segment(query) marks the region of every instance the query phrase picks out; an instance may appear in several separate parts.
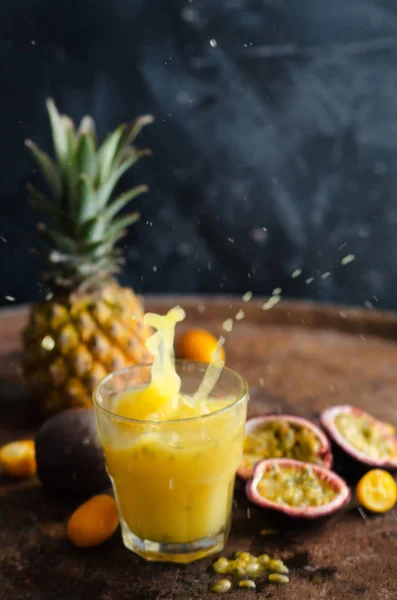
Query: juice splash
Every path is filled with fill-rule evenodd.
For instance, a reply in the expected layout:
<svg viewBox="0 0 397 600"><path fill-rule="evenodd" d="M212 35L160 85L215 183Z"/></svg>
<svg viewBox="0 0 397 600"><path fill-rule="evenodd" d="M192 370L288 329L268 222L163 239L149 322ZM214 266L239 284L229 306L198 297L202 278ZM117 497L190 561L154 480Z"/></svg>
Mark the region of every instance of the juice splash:
<svg viewBox="0 0 397 600"><path fill-rule="evenodd" d="M165 315L150 313L145 314L144 319L145 323L157 330L147 341L146 345L153 357L150 384L145 388L135 391L126 391L118 397L114 410L121 416L137 419L156 421L161 420L180 419L202 415L218 410L232 401L232 397L221 400L210 400L210 395L219 378L225 363L220 357L219 349L225 340L221 337L213 354L211 362L208 366L198 390L190 396L186 393L181 394L181 381L175 369L174 341L176 324L185 318L185 311L178 306L173 308Z"/></svg>
<svg viewBox="0 0 397 600"><path fill-rule="evenodd" d="M121 517L122 532L125 545L142 556L151 560L170 560L174 562L188 562L220 550L228 534L235 476L242 454L247 395L243 380L225 368L218 352L223 340L219 341L218 348L204 374L201 363L176 363L173 349L176 324L186 316L180 307L175 307L163 316L152 314L145 315L145 322L157 330L146 343L153 356L153 365L149 374L148 367L131 367L131 374L142 368L145 374L141 381L150 381L141 386L132 375L131 385L125 384L125 389L110 395L110 412L130 420L99 414L98 420L108 472L111 478Z"/></svg>

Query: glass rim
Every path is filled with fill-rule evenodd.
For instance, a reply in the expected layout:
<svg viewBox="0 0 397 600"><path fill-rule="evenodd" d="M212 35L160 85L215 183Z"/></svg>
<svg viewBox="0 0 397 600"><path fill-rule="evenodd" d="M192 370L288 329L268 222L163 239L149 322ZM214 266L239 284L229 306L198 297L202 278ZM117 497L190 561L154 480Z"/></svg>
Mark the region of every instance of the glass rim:
<svg viewBox="0 0 397 600"><path fill-rule="evenodd" d="M93 392L93 401L94 407L108 416L119 419L120 421L138 424L151 424L159 426L168 424L192 422L215 416L227 411L233 407L244 401L248 394L248 384L246 379L236 371L228 367L224 366L222 370L238 379L242 385L242 391L235 400L226 406L207 414L190 417L186 417L179 419L156 420L144 419L136 419L129 417L122 416L104 407L100 404L98 396L100 389L115 377L136 369L147 367L151 367L152 363L139 363L141 364L131 365L115 371L107 375L95 388ZM186 359L175 359L175 364L191 364L206 367L207 369L208 363Z"/></svg>

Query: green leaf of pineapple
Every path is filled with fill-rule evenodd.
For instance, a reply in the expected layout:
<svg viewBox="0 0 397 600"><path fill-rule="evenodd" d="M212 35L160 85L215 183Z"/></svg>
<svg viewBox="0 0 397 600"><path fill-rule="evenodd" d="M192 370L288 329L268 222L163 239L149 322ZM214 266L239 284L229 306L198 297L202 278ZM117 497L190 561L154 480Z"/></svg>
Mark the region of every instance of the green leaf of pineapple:
<svg viewBox="0 0 397 600"><path fill-rule="evenodd" d="M106 205L110 199L115 187L122 176L126 171L142 157L148 154L148 150L136 150L131 148L130 156L117 168L112 173L105 183L97 190L97 201L98 209L102 210Z"/></svg>
<svg viewBox="0 0 397 600"><path fill-rule="evenodd" d="M62 168L62 170L67 169L68 165L68 156L69 142L67 129L64 121L58 111L52 98L47 98L46 104L50 120L55 154L58 162Z"/></svg>
<svg viewBox="0 0 397 600"><path fill-rule="evenodd" d="M79 126L78 131L78 135L86 134L90 134L94 143L95 147L96 145L96 141L95 124L91 116L90 116L85 115L82 119Z"/></svg>
<svg viewBox="0 0 397 600"><path fill-rule="evenodd" d="M35 143L28 139L25 141L25 145L29 148L51 192L56 200L59 201L62 193L62 184L54 162L49 156L38 148Z"/></svg>
<svg viewBox="0 0 397 600"><path fill-rule="evenodd" d="M140 217L140 213L137 211L133 213L120 218L115 220L109 228L106 233L107 237L111 238L115 235L122 232L126 229L131 225L139 221Z"/></svg>
<svg viewBox="0 0 397 600"><path fill-rule="evenodd" d="M145 126L152 123L154 121L154 117L151 115L142 115L136 119L131 123L126 125L123 132L122 136L121 136L117 150L117 159L119 163L123 159L125 155L125 151L136 139L143 128Z"/></svg>
<svg viewBox="0 0 397 600"><path fill-rule="evenodd" d="M50 245L58 250L62 253L76 253L76 244L74 240L70 237L60 232L51 229L47 229L41 222L38 226L38 232L40 236L47 241Z"/></svg>
<svg viewBox="0 0 397 600"><path fill-rule="evenodd" d="M95 146L91 133L83 133L78 139L74 159L77 171L80 176L84 174L94 181L97 171L97 160Z"/></svg>
<svg viewBox="0 0 397 600"><path fill-rule="evenodd" d="M110 133L101 145L98 152L99 170L99 182L104 183L111 175L113 164L117 151L120 140L122 137L125 127L124 125L120 125L117 129Z"/></svg>
<svg viewBox="0 0 397 600"><path fill-rule="evenodd" d="M117 198L113 200L105 210L103 214L106 221L110 223L115 215L123 209L130 201L138 196L143 193L147 192L149 188L147 185L139 185L123 193Z"/></svg>
<svg viewBox="0 0 397 600"><path fill-rule="evenodd" d="M96 195L92 179L85 173L81 173L77 182L77 191L78 201L76 213L76 223L78 227L84 224L87 220L95 217L97 211L96 202Z"/></svg>

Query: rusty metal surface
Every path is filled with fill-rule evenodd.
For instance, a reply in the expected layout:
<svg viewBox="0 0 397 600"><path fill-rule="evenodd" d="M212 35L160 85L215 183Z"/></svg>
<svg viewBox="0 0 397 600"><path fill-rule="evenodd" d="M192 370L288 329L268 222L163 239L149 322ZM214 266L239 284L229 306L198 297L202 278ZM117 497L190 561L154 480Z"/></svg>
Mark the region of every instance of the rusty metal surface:
<svg viewBox="0 0 397 600"><path fill-rule="evenodd" d="M223 321L242 308L247 317L236 324L227 344L228 363L247 377L251 392L250 413L257 413L266 410L286 410L313 417L327 405L346 402L353 403L397 425L397 318L394 314L328 307L314 304L284 303L267 312L260 311L260 302L245 303L231 299L160 298L147 301L147 308L161 311L179 301L188 311L188 321L184 326L199 325L219 332ZM36 481L13 482L3 477L0 481L0 600L192 600L218 597L208 591L211 580L210 559L187 566L147 564L124 549L118 534L100 548L83 550L72 547L65 538L65 523L73 507L49 496ZM277 535L262 537L259 530L270 526L259 509L249 505L238 485L231 538L225 553L238 549L269 553L284 559L291 568L291 583L281 588L259 582L256 592L235 589L228 597L284 600L351 599L390 600L397 597L397 514L393 510L384 516L363 518L354 505L321 527L280 529ZM26 415L26 401L21 383L18 353L20 331L26 316L24 309L4 312L0 319L0 442L35 433Z"/></svg>

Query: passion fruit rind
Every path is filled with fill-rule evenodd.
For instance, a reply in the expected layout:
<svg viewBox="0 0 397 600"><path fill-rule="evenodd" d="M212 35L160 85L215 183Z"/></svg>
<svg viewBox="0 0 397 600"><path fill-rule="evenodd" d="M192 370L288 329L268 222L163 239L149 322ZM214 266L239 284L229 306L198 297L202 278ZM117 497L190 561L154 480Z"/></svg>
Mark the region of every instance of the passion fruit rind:
<svg viewBox="0 0 397 600"><path fill-rule="evenodd" d="M273 439L269 436L267 443L271 448L266 451L259 448L258 461L273 458L288 458L323 465L328 468L333 468L333 457L329 440L320 427L310 420L296 415L271 413L253 417L247 420L245 430L245 447L247 444L248 436L266 429L269 425L274 424L274 429ZM246 480L253 476L254 462L247 465L249 452L245 452L242 462L237 472L238 476ZM283 433L283 424L285 424L285 432ZM257 444L260 448L260 439Z"/></svg>
<svg viewBox="0 0 397 600"><path fill-rule="evenodd" d="M291 518L315 520L331 516L347 505L351 498L350 489L344 480L331 470L323 466L285 458L273 459L265 459L255 465L253 477L246 483L246 493L249 500L262 508L278 513ZM266 491L265 497L263 483L267 484ZM307 495L302 504L302 494ZM297 503L293 504L296 497L298 498ZM295 489L299 494L294 496ZM274 493L268 491L274 489ZM274 488L271 487L274 481Z"/></svg>
<svg viewBox="0 0 397 600"><path fill-rule="evenodd" d="M397 439L394 435L394 428L389 424L379 420L359 408L349 405L339 405L325 409L320 418L322 425L331 439L336 455L341 457L341 468L346 474L360 476L365 472L373 468L381 468L393 472L397 470Z"/></svg>

